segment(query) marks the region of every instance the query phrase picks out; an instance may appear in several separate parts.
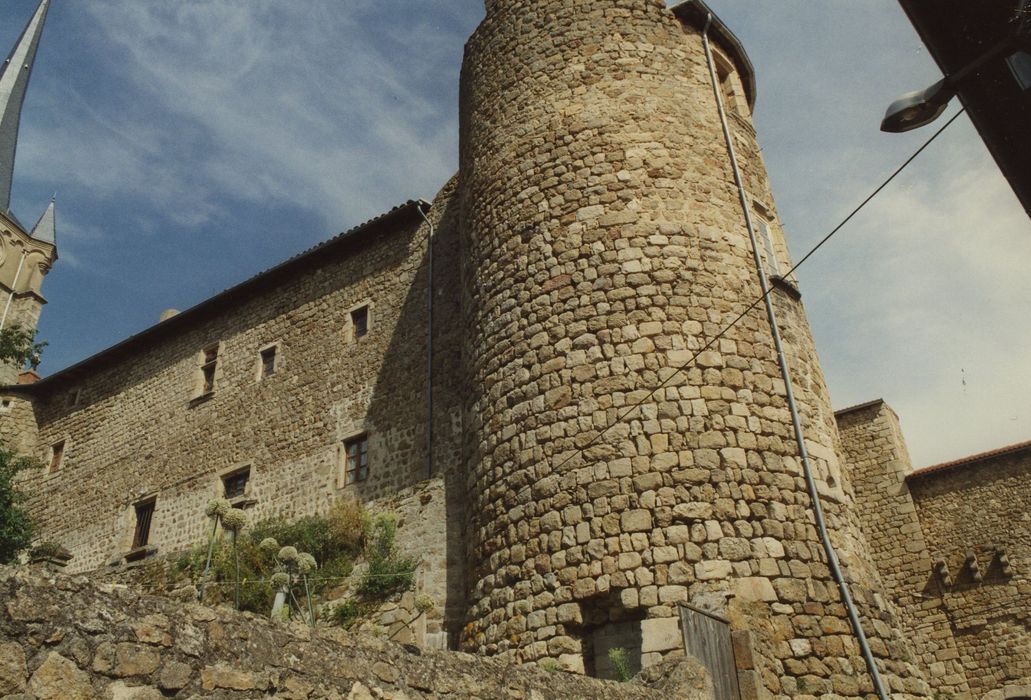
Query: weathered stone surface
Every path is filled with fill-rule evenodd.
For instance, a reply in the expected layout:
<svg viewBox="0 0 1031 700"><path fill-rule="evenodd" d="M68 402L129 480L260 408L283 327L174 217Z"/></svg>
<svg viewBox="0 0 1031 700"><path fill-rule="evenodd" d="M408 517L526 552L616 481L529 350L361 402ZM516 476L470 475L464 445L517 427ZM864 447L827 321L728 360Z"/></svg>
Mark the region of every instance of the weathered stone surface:
<svg viewBox="0 0 1031 700"><path fill-rule="evenodd" d="M28 687L38 700L92 700L96 697L88 674L79 668L72 662L56 652L50 652L44 661L33 674Z"/></svg>
<svg viewBox="0 0 1031 700"><path fill-rule="evenodd" d="M119 680L112 683L106 690L110 700L164 700L165 697L160 690L150 686L132 686L128 685L123 681Z"/></svg>
<svg viewBox="0 0 1031 700"><path fill-rule="evenodd" d="M27 677L26 659L24 651L20 644L13 642L0 642L0 695L17 693L25 690Z"/></svg>
<svg viewBox="0 0 1031 700"><path fill-rule="evenodd" d="M186 687L190 681L193 671L190 665L177 661L170 661L163 666L159 675L158 686L163 689L176 691Z"/></svg>
<svg viewBox="0 0 1031 700"><path fill-rule="evenodd" d="M46 622L46 637L56 638L52 631L70 628L75 615L88 608L104 625L83 637L98 670L84 670L56 651L50 651L32 677L24 700L70 700L99 698L133 700L155 700L159 697L255 697L275 694L285 700L356 697L408 699L450 697L458 700L480 698L620 697L629 700L662 700L671 696L702 700L708 697L698 691L699 677L692 669L680 673L676 661L657 670L650 681L620 685L568 673L553 673L540 668L453 652L424 651L417 655L399 645L379 639L352 636L336 628L319 627L314 632L306 625L284 625L228 609L191 608L190 617L207 619L202 635L219 634L222 640L216 645L205 639L206 655L200 659L178 650L176 635L181 626L169 623L170 647L139 644L133 622L164 615L170 621L184 618L181 603L157 596L127 596L86 583L75 590L65 590L46 579L0 567L0 596L26 595L55 610L54 618ZM2 652L20 659L11 646L39 644L37 623L14 623L6 627ZM564 636L551 638L556 656L582 672L581 646L577 640ZM674 619L647 621L650 646L665 647L676 627ZM116 669L124 671L150 657L164 656L159 668L147 675L112 679ZM572 620L579 614L577 604L568 604Z"/></svg>
<svg viewBox="0 0 1031 700"><path fill-rule="evenodd" d="M244 690L263 689L265 684L260 681L253 673L222 664L207 666L201 670L201 687L206 690L219 689Z"/></svg>

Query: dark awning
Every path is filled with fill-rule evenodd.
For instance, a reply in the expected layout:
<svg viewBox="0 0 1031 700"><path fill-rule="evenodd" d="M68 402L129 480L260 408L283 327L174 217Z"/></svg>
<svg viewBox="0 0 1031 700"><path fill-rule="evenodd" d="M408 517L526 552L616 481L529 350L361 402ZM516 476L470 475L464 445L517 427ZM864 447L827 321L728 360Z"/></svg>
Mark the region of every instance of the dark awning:
<svg viewBox="0 0 1031 700"><path fill-rule="evenodd" d="M958 95L980 135L1027 212L1031 217L1031 90L1022 90L1004 59L1013 51L1006 51L1003 56L987 62L975 73L958 85ZM898 0L945 76L955 74L1015 32L1018 0ZM1022 41L1024 50L1031 52L1026 33ZM1031 2L1026 9L1031 13Z"/></svg>

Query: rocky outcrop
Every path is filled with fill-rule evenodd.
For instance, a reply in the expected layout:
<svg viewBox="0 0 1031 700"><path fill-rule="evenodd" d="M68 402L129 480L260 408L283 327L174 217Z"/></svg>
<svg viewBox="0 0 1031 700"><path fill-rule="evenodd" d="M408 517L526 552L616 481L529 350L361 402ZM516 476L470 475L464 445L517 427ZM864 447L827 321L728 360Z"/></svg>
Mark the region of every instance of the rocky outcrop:
<svg viewBox="0 0 1031 700"><path fill-rule="evenodd" d="M24 700L70 699L155 700L166 697L322 699L409 698L625 698L630 699L709 698L711 685L700 666L690 659L648 668L646 677L632 683L620 684L454 652L424 652L375 638L357 638L335 628L311 629L300 624L282 625L250 614L139 594L125 587L92 583L84 577L46 576L38 571L0 568L0 698Z"/></svg>

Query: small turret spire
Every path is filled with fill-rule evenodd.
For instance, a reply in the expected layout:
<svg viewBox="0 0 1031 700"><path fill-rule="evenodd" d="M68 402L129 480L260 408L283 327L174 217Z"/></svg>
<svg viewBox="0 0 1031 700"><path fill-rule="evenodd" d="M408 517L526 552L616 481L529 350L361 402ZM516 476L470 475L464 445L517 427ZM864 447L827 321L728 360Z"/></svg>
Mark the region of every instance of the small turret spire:
<svg viewBox="0 0 1031 700"><path fill-rule="evenodd" d="M49 0L42 0L12 51L0 70L0 211L8 212L10 208L10 200L17 140L21 110L49 5Z"/></svg>
<svg viewBox="0 0 1031 700"><path fill-rule="evenodd" d="M34 239L43 242L51 244L56 246L56 224L55 205L56 193L33 228L30 235Z"/></svg>

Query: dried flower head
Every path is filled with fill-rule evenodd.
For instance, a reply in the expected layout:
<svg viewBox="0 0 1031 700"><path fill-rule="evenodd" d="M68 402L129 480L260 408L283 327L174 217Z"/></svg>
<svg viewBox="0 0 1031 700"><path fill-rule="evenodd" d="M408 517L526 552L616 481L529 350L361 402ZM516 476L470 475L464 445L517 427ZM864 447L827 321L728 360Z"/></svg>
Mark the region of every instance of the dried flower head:
<svg viewBox="0 0 1031 700"><path fill-rule="evenodd" d="M292 546L284 546L278 551L277 558L284 563L290 563L296 561L298 557L298 552L296 548Z"/></svg>
<svg viewBox="0 0 1031 700"><path fill-rule="evenodd" d="M423 594L415 596L414 604L417 611L421 613L427 613L434 609L435 605L434 601L430 596Z"/></svg>
<svg viewBox="0 0 1031 700"><path fill-rule="evenodd" d="M280 588L289 585L290 581L290 576L285 572L277 572L272 575L270 580L272 585L277 588Z"/></svg>
<svg viewBox="0 0 1031 700"><path fill-rule="evenodd" d="M248 519L246 514L242 509L230 508L221 518L223 527L229 531L236 532L242 529L247 525Z"/></svg>
<svg viewBox="0 0 1031 700"><path fill-rule="evenodd" d="M232 509L231 503L225 499L218 498L210 501L206 507L205 512L208 517L222 517Z"/></svg>
<svg viewBox="0 0 1031 700"><path fill-rule="evenodd" d="M266 553L273 554L278 550L280 546L276 540L270 536L262 540L259 545L259 549Z"/></svg>
<svg viewBox="0 0 1031 700"><path fill-rule="evenodd" d="M297 567L300 572L305 574L314 572L317 568L317 563L313 555L303 552L298 554L297 561Z"/></svg>

